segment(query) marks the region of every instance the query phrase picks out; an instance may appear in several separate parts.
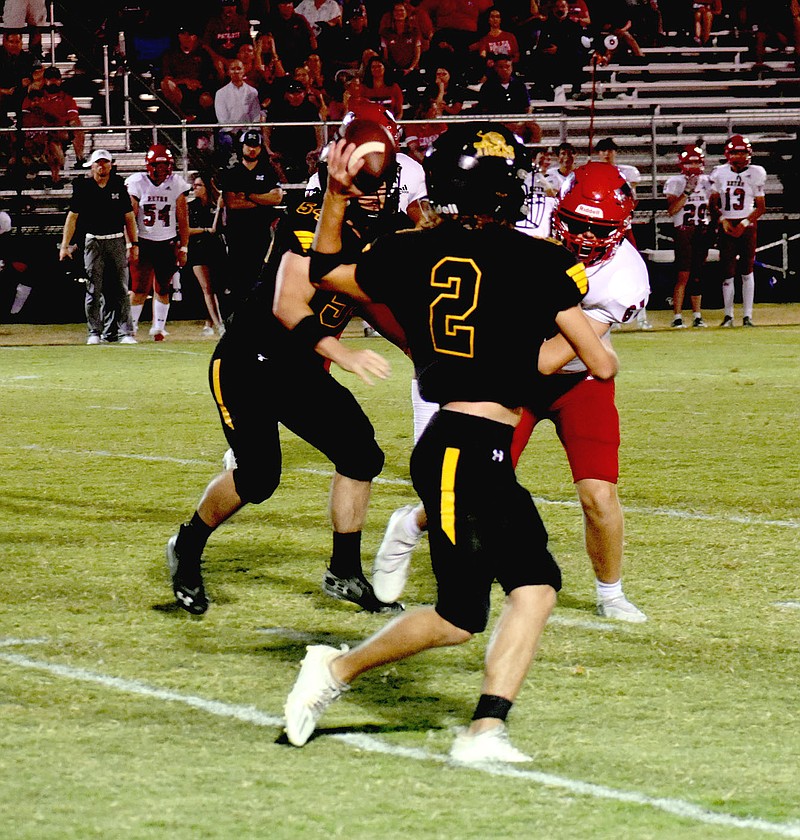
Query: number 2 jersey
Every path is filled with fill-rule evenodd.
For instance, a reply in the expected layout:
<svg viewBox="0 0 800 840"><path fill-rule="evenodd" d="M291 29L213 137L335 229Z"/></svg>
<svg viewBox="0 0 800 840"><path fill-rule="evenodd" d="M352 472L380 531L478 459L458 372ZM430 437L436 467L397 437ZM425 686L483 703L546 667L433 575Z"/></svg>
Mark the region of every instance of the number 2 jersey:
<svg viewBox="0 0 800 840"><path fill-rule="evenodd" d="M711 174L713 192L720 194L720 209L722 218L729 219L741 219L749 216L754 208L756 197L764 197L767 176L766 171L763 167L756 165L750 165L740 172L735 172L728 163L715 168Z"/></svg>
<svg viewBox="0 0 800 840"><path fill-rule="evenodd" d="M585 270L566 249L551 240L535 239L496 223L472 231L449 219L435 228L409 231L379 238L358 259L355 281L373 300L387 305L406 333L423 398L441 404L456 401L492 401L511 408L527 404L536 379L539 349L544 339L556 333L555 318L558 312L578 305L588 289Z"/></svg>
<svg viewBox="0 0 800 840"><path fill-rule="evenodd" d="M178 198L192 188L180 174L173 173L159 185L155 185L144 171L130 175L124 182L130 196L137 199L138 207L136 218L139 238L158 242L171 240L177 237L176 208Z"/></svg>

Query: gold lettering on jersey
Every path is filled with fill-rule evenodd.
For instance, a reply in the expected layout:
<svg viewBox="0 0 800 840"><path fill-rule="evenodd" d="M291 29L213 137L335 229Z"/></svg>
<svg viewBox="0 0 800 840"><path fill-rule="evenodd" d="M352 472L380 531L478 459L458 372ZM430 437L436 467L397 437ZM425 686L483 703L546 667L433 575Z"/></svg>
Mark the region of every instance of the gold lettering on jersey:
<svg viewBox="0 0 800 840"><path fill-rule="evenodd" d="M579 263L566 270L567 275L571 278L583 296L587 293L589 285L588 277L586 273L585 265L583 263Z"/></svg>
<svg viewBox="0 0 800 840"><path fill-rule="evenodd" d="M353 304L348 298L334 294L327 303L320 311L319 318L322 325L330 329L337 329L342 326L342 322L350 315L354 308Z"/></svg>
<svg viewBox="0 0 800 840"><path fill-rule="evenodd" d="M467 322L477 308L482 272L472 258L446 257L438 261L431 271L430 284L434 289L446 289L434 299L429 308L430 333L434 350L439 353L470 358L474 356L475 327Z"/></svg>
<svg viewBox="0 0 800 840"><path fill-rule="evenodd" d="M507 143L504 137L501 133L493 131L482 132L478 130L477 135L479 139L473 144L478 157L488 156L493 157L500 157L510 160L515 160L515 152L514 147Z"/></svg>
<svg viewBox="0 0 800 840"><path fill-rule="evenodd" d="M447 447L443 459L440 486L440 512L442 529L452 544L456 545L456 532L455 525L456 521L455 506L455 479L460 450L452 447Z"/></svg>
<svg viewBox="0 0 800 840"><path fill-rule="evenodd" d="M311 247L314 237L314 232L312 231L295 230L294 232L296 237L304 252L307 252Z"/></svg>

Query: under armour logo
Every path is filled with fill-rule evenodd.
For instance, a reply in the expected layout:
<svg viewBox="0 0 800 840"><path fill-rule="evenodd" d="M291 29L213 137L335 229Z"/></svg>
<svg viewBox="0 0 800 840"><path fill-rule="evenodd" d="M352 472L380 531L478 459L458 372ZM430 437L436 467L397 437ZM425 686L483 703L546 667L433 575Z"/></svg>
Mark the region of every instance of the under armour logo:
<svg viewBox="0 0 800 840"><path fill-rule="evenodd" d="M493 449L492 460L498 462L502 462L504 459L504 454L503 450Z"/></svg>

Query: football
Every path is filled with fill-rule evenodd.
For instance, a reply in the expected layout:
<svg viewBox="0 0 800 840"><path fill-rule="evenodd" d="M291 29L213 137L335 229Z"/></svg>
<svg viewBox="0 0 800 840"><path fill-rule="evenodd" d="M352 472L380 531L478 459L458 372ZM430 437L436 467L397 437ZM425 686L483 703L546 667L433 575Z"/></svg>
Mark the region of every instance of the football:
<svg viewBox="0 0 800 840"><path fill-rule="evenodd" d="M349 143L353 143L356 147L350 159L350 167L360 160L364 162L361 169L354 178L354 185L365 194L373 194L383 182L388 170L395 164L396 148L394 138L384 126L374 121L363 119L353 119L345 126L343 137Z"/></svg>

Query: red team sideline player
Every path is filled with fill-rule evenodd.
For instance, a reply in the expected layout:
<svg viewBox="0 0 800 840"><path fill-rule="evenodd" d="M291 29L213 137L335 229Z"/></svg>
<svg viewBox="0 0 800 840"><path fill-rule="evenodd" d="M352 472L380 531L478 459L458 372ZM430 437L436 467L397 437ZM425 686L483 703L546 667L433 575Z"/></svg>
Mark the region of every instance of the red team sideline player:
<svg viewBox="0 0 800 840"><path fill-rule="evenodd" d="M188 208L186 196L191 187L181 175L173 173L174 158L170 150L161 144L150 146L146 156L146 173L136 173L126 178L125 185L130 195L137 224L139 239L139 261L131 261L131 315L135 332L148 294L153 294L153 320L150 332L155 341L162 341L167 334L166 325L170 301L169 295L171 279L176 270L186 265L189 234Z"/></svg>
<svg viewBox="0 0 800 840"><path fill-rule="evenodd" d="M757 221L766 210L765 197L766 172L763 167L751 164L752 148L749 139L736 133L727 142L725 148L726 163L715 168L711 175L713 187L711 199L713 219L720 222L719 235L720 260L724 279L722 285L724 312L722 327L733 327L736 262L742 279L743 326L754 327L752 319L755 286L754 268L757 233Z"/></svg>

